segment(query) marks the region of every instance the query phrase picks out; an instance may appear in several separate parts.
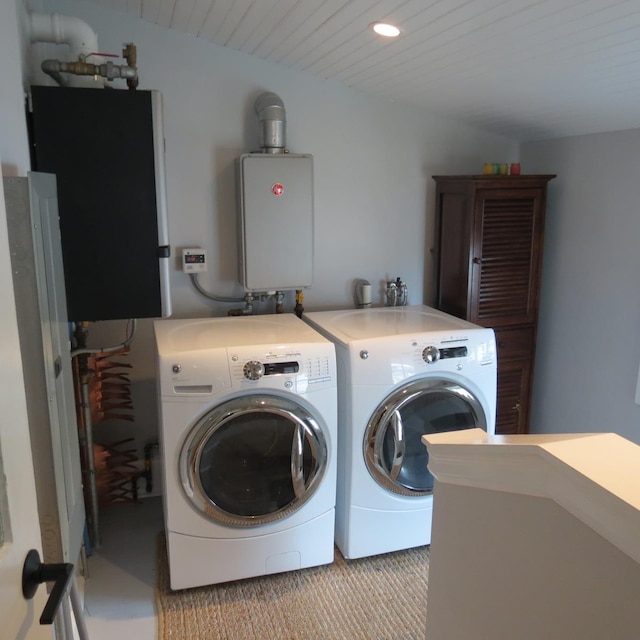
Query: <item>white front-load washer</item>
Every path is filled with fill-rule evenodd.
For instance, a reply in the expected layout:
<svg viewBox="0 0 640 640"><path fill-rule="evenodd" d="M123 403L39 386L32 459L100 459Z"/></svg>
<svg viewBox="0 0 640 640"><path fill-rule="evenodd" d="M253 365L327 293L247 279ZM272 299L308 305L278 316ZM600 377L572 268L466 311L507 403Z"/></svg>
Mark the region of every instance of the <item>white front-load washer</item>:
<svg viewBox="0 0 640 640"><path fill-rule="evenodd" d="M495 427L497 363L494 332L420 304L413 306L310 312L303 319L335 343L338 369L338 468L336 514L336 544L346 559L358 558L430 544L431 534L433 477L427 469L428 453L420 438L425 434L479 427L493 434Z"/></svg>
<svg viewBox="0 0 640 640"><path fill-rule="evenodd" d="M337 404L335 346L293 314L242 317L155 321L161 422L160 440L164 464L164 509L171 589L180 589L332 563L334 556L334 539L337 431Z"/></svg>

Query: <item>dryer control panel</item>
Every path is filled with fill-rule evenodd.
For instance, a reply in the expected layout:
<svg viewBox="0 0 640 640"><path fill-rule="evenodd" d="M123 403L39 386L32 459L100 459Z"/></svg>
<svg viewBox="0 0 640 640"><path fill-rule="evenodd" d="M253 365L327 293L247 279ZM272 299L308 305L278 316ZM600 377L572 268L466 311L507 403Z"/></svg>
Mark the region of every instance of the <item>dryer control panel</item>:
<svg viewBox="0 0 640 640"><path fill-rule="evenodd" d="M489 373L497 368L495 340L493 329L479 328L452 335L452 332L431 332L423 334L399 336L390 336L382 338L358 340L350 343L348 349L348 368L351 376L358 380L358 384L395 384L412 376L436 373L448 373L473 377Z"/></svg>

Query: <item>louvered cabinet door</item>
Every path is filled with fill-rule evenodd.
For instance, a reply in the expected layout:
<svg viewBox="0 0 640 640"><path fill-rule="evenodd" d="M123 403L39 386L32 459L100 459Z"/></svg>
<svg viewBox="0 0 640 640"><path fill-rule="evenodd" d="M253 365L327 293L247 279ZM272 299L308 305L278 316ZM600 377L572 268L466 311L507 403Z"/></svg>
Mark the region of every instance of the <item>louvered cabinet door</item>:
<svg viewBox="0 0 640 640"><path fill-rule="evenodd" d="M496 434L505 435L527 433L529 412L532 362L529 358L528 359L514 360L499 361L497 378L498 386L496 413L496 425L495 430Z"/></svg>
<svg viewBox="0 0 640 640"><path fill-rule="evenodd" d="M495 330L498 349L498 376L496 433L527 433L529 426L529 411L533 374L547 184L555 175L494 176L437 176L435 243L437 261L436 276L436 306L442 310L475 323Z"/></svg>
<svg viewBox="0 0 640 640"><path fill-rule="evenodd" d="M511 325L525 325L535 323L537 313L542 241L542 213L544 201L544 191L540 189L499 190L493 189L478 189L475 201L473 254L471 262L471 284L468 320L484 326L495 327Z"/></svg>
<svg viewBox="0 0 640 640"><path fill-rule="evenodd" d="M509 434L526 433L528 429L528 420L530 400L531 376L533 365L535 330L532 324L526 327L499 329L495 331L498 360L498 388L496 424L496 434Z"/></svg>

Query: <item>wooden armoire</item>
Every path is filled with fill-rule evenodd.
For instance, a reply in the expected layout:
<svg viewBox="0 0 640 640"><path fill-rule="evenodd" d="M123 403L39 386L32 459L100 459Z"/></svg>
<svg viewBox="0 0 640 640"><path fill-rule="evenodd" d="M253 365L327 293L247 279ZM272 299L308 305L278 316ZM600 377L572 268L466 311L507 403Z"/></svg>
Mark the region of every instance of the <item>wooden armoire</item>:
<svg viewBox="0 0 640 640"><path fill-rule="evenodd" d="M498 357L498 378L496 434L528 433L531 393L535 351L547 186L554 175L469 175L465 176L433 176L436 183L436 218L435 239L436 265L436 307L446 312L495 331Z"/></svg>

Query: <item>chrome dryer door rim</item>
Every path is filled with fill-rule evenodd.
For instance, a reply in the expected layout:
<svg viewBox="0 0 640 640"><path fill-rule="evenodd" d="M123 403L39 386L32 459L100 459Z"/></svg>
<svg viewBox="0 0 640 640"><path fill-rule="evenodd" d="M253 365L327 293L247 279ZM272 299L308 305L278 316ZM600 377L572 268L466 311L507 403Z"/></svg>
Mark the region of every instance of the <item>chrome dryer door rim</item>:
<svg viewBox="0 0 640 640"><path fill-rule="evenodd" d="M407 383L393 392L380 403L367 424L363 442L363 454L367 469L376 482L386 490L399 495L417 497L432 494L432 477L427 468L428 456L425 445L418 440L423 435L445 431L450 431L475 427L487 430L487 423L485 413L481 403L469 390L455 382L438 378L428 378ZM420 433L414 433L413 441L409 443L403 414L416 402L433 400L435 402L444 401L460 408L458 415L463 415L469 422L463 426L456 424L446 425L442 428L430 428L426 419ZM409 455L425 467L422 481L411 483L402 477Z"/></svg>

